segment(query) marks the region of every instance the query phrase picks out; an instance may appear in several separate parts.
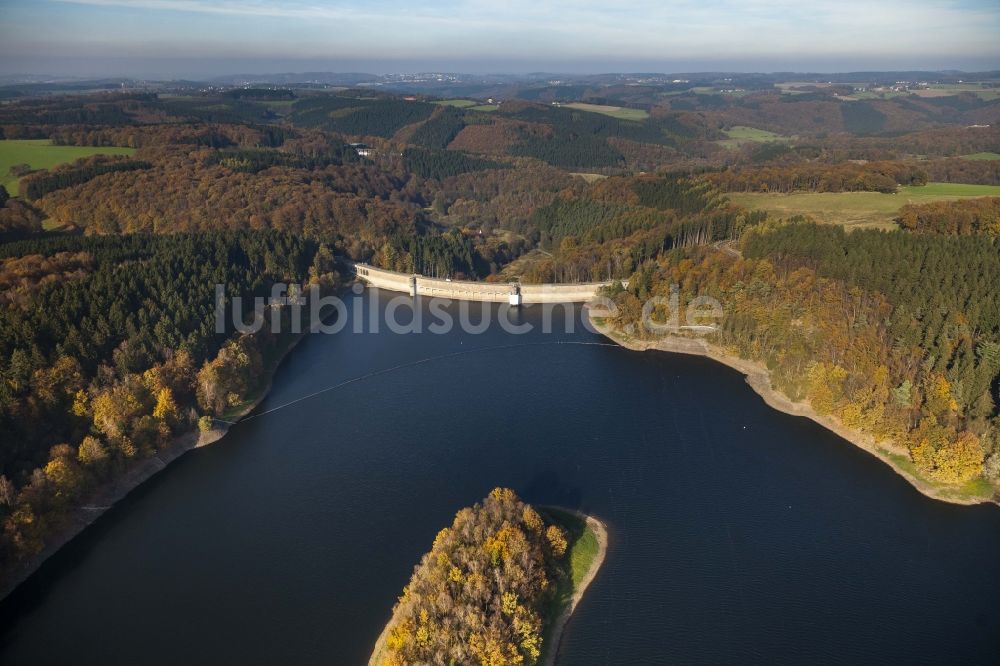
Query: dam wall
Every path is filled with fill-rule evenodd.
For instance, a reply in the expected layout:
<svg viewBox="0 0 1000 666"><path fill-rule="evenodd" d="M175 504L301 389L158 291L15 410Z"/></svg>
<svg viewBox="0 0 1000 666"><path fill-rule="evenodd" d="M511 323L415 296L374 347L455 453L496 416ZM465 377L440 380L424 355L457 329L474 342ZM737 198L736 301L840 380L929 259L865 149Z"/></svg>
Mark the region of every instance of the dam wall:
<svg viewBox="0 0 1000 666"><path fill-rule="evenodd" d="M440 279L395 272L360 263L344 262L355 275L374 287L416 295L469 301L507 303L512 305L529 304L586 302L594 298L600 288L609 284L604 282L561 284L539 284L497 283Z"/></svg>
<svg viewBox="0 0 1000 666"><path fill-rule="evenodd" d="M522 302L527 304L548 303L563 303L586 302L591 300L596 296L599 289L609 285L609 282L594 283L541 284L524 284L519 286L522 297Z"/></svg>

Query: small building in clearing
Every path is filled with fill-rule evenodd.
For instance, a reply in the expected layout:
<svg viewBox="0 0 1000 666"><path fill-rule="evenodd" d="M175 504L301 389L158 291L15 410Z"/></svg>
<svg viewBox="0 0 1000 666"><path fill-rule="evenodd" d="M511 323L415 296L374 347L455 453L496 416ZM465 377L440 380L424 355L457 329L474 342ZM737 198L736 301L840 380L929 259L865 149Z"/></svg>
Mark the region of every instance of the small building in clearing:
<svg viewBox="0 0 1000 666"><path fill-rule="evenodd" d="M352 143L348 145L353 149L354 149L357 155L368 158L374 154L374 150L366 144L362 143Z"/></svg>

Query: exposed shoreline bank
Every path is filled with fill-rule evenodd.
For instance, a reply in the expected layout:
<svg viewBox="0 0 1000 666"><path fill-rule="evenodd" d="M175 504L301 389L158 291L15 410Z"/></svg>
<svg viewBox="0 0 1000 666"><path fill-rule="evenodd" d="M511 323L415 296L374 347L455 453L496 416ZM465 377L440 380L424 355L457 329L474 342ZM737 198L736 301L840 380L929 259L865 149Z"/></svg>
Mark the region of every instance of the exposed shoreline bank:
<svg viewBox="0 0 1000 666"><path fill-rule="evenodd" d="M574 591L573 596L553 623L545 640L551 644L552 649L545 648L543 666L553 666L557 657L562 633L566 625L587 589L596 577L605 560L608 543L607 529L603 522L592 516L570 509L558 507L559 512L570 514L583 521L596 537L598 546L597 551L579 585ZM367 666L379 666L389 632L393 625L395 611L376 640Z"/></svg>
<svg viewBox="0 0 1000 666"><path fill-rule="evenodd" d="M48 538L44 547L40 552L10 569L0 573L0 601L6 599L12 592L29 578L52 556L81 533L126 496L190 450L210 445L222 439L230 428L252 412L270 393L274 376L285 358L298 344L322 322L316 322L306 331L299 334L276 356L268 373L266 383L257 395L228 420L214 419L215 427L209 431L194 430L175 436L168 445L149 458L137 461L121 476L100 486L79 506L69 512L60 525Z"/></svg>
<svg viewBox="0 0 1000 666"><path fill-rule="evenodd" d="M591 310L588 318L596 331L625 348L634 351L661 351L706 357L744 374L747 383L764 401L771 408L790 415L806 417L881 460L926 497L958 505L1000 504L996 496L979 498L955 494L955 488L931 483L902 468L892 459L891 455L909 456L908 451L890 442L878 442L870 435L845 425L835 417L818 414L808 403L795 402L772 386L769 372L763 364L738 357L708 343L702 339L671 335L655 340L642 340L629 338L598 319Z"/></svg>

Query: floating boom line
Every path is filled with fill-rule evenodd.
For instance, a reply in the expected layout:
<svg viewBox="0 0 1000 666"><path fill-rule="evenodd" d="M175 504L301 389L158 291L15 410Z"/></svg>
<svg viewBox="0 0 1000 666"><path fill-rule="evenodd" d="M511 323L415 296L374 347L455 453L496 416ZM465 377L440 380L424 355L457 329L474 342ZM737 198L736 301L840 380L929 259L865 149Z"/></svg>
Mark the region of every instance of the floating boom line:
<svg viewBox="0 0 1000 666"><path fill-rule="evenodd" d="M601 342L562 341L550 341L548 342L525 343L473 348L425 358L378 370L346 380L258 413L250 415L233 424L249 421L267 415L357 382L363 381L381 375L437 361L476 353L530 347L556 345L593 346L622 348L618 344Z"/></svg>

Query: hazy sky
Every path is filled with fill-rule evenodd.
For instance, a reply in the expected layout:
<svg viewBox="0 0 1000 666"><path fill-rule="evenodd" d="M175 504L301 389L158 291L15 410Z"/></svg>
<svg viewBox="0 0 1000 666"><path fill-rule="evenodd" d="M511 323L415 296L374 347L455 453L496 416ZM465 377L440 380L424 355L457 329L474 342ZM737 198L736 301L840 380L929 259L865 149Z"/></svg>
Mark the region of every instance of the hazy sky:
<svg viewBox="0 0 1000 666"><path fill-rule="evenodd" d="M570 72L727 70L734 71L841 71L863 69L1000 69L1000 0L626 0L427 0L418 4L394 0L3 0L0 10L0 73L198 77L229 73L321 70L382 72L436 69L467 72L565 71Z"/></svg>

